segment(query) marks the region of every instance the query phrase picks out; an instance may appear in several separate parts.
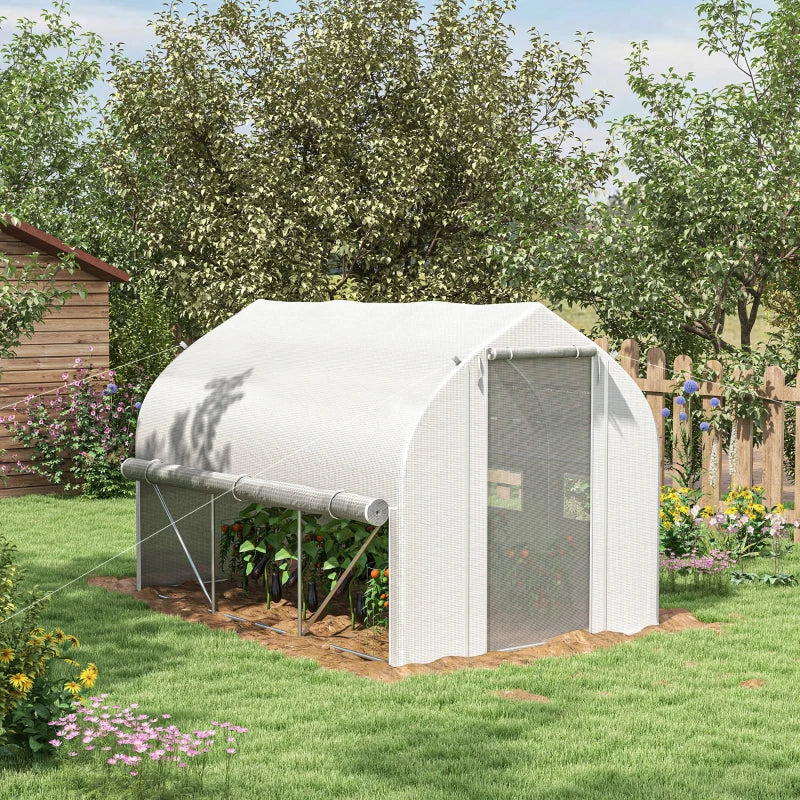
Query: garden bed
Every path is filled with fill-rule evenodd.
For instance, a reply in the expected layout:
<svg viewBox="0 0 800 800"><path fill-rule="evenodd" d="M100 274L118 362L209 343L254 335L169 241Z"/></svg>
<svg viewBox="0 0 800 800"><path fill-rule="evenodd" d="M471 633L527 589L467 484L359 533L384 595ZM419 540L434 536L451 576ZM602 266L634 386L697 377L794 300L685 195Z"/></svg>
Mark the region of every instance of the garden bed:
<svg viewBox="0 0 800 800"><path fill-rule="evenodd" d="M537 658L586 653L655 632L674 632L689 629L718 627L701 622L685 609L661 609L659 626L650 626L634 636L609 632L591 634L583 629L555 637L544 644L510 652L492 652L474 657L446 657L430 663L392 667L388 665L388 631L384 629L367 629L359 623L352 629L347 599L337 599L304 638L296 635L296 606L285 599L266 608L262 590L246 591L232 583L217 584L218 614L209 614L207 600L196 584L186 583L179 586L148 587L140 591L135 589L135 578L89 577L90 585L130 595L145 602L155 611L202 623L211 628L235 630L240 637L256 641L269 649L278 650L288 656L314 658L323 668L348 671L358 675L385 681L395 681L410 675L451 671L466 668L496 668L503 664L526 664ZM384 661L370 661L349 653L336 650L335 645L375 656ZM254 626L250 620L283 629L287 633L282 634ZM244 622L228 619L226 613L249 621Z"/></svg>

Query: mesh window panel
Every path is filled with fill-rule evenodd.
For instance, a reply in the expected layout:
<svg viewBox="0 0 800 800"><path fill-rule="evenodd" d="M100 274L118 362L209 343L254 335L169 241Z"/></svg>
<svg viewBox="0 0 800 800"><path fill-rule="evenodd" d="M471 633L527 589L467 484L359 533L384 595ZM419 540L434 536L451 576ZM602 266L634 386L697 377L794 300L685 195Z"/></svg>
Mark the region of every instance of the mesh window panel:
<svg viewBox="0 0 800 800"><path fill-rule="evenodd" d="M541 642L556 635L589 626L589 563L590 541L589 502L591 422L591 358L528 359L489 361L488 490L488 644L490 651Z"/></svg>

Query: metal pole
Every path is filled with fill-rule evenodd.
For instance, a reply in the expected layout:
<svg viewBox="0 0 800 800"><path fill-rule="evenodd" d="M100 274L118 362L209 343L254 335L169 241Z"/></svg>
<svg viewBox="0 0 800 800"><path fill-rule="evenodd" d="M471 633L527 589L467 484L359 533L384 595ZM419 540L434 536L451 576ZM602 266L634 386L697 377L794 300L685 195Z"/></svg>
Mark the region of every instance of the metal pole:
<svg viewBox="0 0 800 800"><path fill-rule="evenodd" d="M215 495L211 493L210 512L211 542L211 606L210 611L215 614L217 610L216 601L216 568L216 544L215 540L216 534L215 501Z"/></svg>
<svg viewBox="0 0 800 800"><path fill-rule="evenodd" d="M303 636L303 592L302 569L302 545L303 541L302 528L302 512L298 509L297 514L297 597L298 612L297 625L298 636Z"/></svg>

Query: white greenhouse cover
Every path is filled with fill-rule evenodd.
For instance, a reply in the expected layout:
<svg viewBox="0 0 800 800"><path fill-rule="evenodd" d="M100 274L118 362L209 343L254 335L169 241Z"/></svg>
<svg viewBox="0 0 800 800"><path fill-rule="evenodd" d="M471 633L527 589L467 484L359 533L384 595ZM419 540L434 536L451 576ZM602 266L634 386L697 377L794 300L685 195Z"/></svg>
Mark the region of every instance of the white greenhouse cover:
<svg viewBox="0 0 800 800"><path fill-rule="evenodd" d="M390 664L428 661L447 655L475 655L486 651L487 349L592 345L588 339L538 303L473 306L446 303L364 304L351 302L293 303L259 300L229 319L181 353L155 381L140 412L136 441L137 458L385 499L389 503L392 587ZM632 632L657 621L658 451L651 411L637 386L607 354L598 351L591 369L592 514L591 629ZM141 519L153 497L140 490L140 537L146 535Z"/></svg>

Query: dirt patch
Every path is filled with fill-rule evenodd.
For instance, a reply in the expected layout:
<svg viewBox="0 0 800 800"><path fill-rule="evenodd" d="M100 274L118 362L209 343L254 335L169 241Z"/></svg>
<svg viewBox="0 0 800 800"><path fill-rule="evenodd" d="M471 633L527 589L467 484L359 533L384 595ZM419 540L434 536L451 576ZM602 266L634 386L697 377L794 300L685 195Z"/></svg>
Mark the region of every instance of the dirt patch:
<svg viewBox="0 0 800 800"><path fill-rule="evenodd" d="M760 688L766 685L766 681L761 679L754 678L740 682L740 687L745 688L751 689L756 688Z"/></svg>
<svg viewBox="0 0 800 800"><path fill-rule="evenodd" d="M524 690L516 689L514 690L509 690L492 692L493 695L512 701L532 702L549 703L551 699L545 696L528 692Z"/></svg>
<svg viewBox="0 0 800 800"><path fill-rule="evenodd" d="M217 584L218 614L209 614L207 600L196 584L150 587L137 592L134 578L95 576L89 578L89 585L130 595L145 602L155 611L202 623L209 627L235 630L240 637L256 641L267 648L280 651L287 656L313 658L324 668L349 671L359 675L385 681L395 681L411 675L446 672L466 668L495 668L505 664L527 664L537 658L581 654L656 632L672 632L699 628L720 630L718 624L703 624L685 609L661 609L660 624L648 627L635 635L607 632L592 634L582 629L554 637L544 644L508 652L492 652L473 657L446 657L427 664L412 664L392 668L388 664L388 631L366 629L359 625L352 629L347 598L334 599L322 617L303 638L297 636L296 606L284 600L265 608L263 589L245 591L229 582ZM381 660L371 661L354 654L334 649L338 647L360 652ZM255 626L254 622L284 630L284 634ZM233 621L225 613L242 619Z"/></svg>

